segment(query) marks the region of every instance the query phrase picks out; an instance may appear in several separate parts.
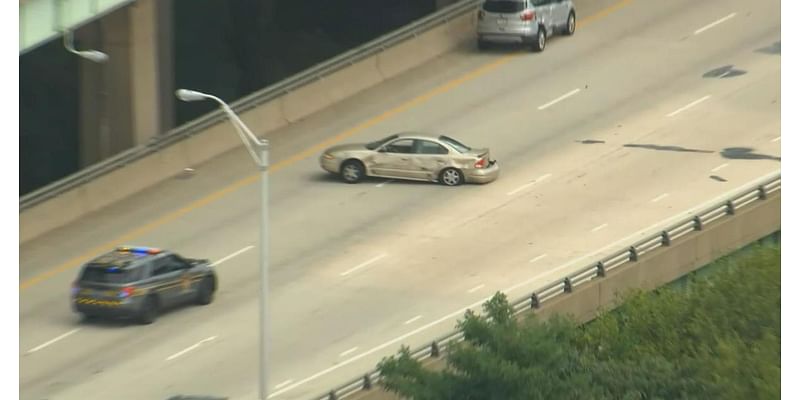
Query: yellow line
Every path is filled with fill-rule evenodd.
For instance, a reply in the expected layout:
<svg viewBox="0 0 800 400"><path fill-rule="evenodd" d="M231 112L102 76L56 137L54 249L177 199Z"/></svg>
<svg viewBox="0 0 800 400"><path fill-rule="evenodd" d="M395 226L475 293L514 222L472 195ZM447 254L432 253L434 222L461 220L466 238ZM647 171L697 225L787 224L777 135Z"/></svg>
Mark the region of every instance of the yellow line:
<svg viewBox="0 0 800 400"><path fill-rule="evenodd" d="M326 148L377 124L404 112L437 96L446 93L463 84L486 74L509 62L522 54L518 53L501 57L494 61L460 76L379 115L365 121L318 144L271 165L269 169L270 174L276 172L322 151ZM258 173L235 182L228 186L190 203L183 207L168 213L115 239L90 249L84 253L40 274L26 280L20 284L20 290L24 290L41 282L55 275L78 266L95 256L115 247L121 243L130 242L135 238L177 219L190 212L213 202L245 186L255 183L258 179ZM592 15L581 19L577 26L586 25L630 4L634 0L622 0Z"/></svg>

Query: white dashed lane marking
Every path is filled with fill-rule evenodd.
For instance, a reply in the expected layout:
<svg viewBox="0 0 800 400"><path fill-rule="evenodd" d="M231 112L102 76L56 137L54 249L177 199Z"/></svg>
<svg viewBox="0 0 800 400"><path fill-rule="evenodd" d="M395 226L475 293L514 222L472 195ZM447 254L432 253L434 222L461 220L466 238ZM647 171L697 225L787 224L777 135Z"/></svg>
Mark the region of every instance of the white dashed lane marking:
<svg viewBox="0 0 800 400"><path fill-rule="evenodd" d="M705 26L698 29L694 32L695 36L703 32L736 16L737 12L734 12L730 14Z"/></svg>

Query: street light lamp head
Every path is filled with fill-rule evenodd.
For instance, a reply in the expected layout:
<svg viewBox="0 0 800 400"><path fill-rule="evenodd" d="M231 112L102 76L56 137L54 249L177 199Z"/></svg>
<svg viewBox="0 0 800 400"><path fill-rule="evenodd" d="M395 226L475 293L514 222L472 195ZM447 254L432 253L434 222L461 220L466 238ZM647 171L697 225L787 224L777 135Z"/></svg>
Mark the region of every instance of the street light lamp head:
<svg viewBox="0 0 800 400"><path fill-rule="evenodd" d="M88 50L84 51L77 51L76 53L80 56L91 61L98 63L104 63L108 61L109 57L107 54L100 51L92 50Z"/></svg>
<svg viewBox="0 0 800 400"><path fill-rule="evenodd" d="M175 93L177 98L183 101L189 102L194 101L206 100L209 96L203 93L191 90L185 89L178 89Z"/></svg>

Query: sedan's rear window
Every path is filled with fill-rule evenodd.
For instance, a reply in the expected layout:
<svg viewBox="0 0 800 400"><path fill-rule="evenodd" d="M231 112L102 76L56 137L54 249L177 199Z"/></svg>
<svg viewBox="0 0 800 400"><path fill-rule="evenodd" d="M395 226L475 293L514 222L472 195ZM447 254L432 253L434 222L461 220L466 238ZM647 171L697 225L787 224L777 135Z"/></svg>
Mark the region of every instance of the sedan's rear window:
<svg viewBox="0 0 800 400"><path fill-rule="evenodd" d="M519 1L487 1L483 3L483 8L485 11L497 13L514 13L519 12L525 9L525 2Z"/></svg>
<svg viewBox="0 0 800 400"><path fill-rule="evenodd" d="M471 148L456 140L447 136L439 136L439 140L451 146L461 153L465 153L470 151L472 149Z"/></svg>
<svg viewBox="0 0 800 400"><path fill-rule="evenodd" d="M84 270L79 281L90 283L121 284L130 283L140 279L139 277L141 268L127 269L122 269L117 267L109 266L89 265Z"/></svg>

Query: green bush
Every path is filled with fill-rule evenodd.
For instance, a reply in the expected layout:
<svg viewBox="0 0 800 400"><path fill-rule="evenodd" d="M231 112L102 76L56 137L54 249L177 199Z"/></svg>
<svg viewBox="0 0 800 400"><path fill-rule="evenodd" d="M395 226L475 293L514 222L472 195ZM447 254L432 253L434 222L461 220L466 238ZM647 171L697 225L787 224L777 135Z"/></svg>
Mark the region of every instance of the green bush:
<svg viewBox="0 0 800 400"><path fill-rule="evenodd" d="M745 252L717 261L706 276L691 275L686 285L663 287L651 292L637 291L624 296L618 308L601 314L588 324L580 325L571 319L558 316L542 321L533 316L520 320L515 319L506 297L500 292L485 304L483 317L468 311L459 326L465 332L465 341L451 348L446 357L447 366L439 372L424 368L404 348L398 356L384 359L379 367L383 377L383 388L407 398L422 400L453 399L463 400L480 399L780 399L780 245L758 246Z"/></svg>

